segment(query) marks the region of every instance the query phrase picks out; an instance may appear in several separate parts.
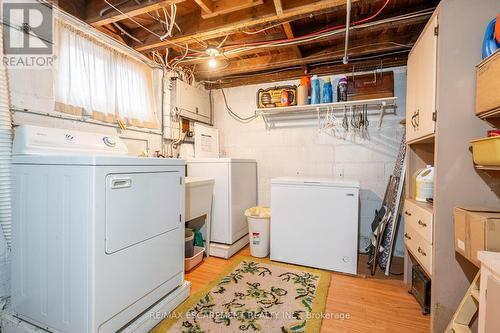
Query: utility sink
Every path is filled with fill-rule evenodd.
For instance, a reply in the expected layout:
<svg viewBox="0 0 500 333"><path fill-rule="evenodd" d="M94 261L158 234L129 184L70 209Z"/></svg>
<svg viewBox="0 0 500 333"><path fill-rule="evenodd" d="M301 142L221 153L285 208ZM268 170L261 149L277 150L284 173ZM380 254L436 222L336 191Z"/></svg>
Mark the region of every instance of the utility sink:
<svg viewBox="0 0 500 333"><path fill-rule="evenodd" d="M185 177L185 221L189 221L193 219L197 218L206 214L208 219L210 217L215 180L211 178L193 177Z"/></svg>

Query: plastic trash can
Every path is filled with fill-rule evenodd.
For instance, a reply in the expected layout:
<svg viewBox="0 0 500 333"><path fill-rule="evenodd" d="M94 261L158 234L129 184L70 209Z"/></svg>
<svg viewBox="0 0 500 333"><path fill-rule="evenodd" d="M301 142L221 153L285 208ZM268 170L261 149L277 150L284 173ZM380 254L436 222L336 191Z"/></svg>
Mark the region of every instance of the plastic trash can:
<svg viewBox="0 0 500 333"><path fill-rule="evenodd" d="M270 244L270 220L271 218L270 209L266 207L253 207L245 210L245 215L247 218L249 227L249 231L250 251L252 256L261 258L265 257L269 254Z"/></svg>

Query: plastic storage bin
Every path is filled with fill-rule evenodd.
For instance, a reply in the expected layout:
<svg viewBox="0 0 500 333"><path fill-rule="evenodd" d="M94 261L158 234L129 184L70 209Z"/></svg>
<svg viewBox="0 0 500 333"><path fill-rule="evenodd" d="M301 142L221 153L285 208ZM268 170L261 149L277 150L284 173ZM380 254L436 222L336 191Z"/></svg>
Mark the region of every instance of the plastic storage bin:
<svg viewBox="0 0 500 333"><path fill-rule="evenodd" d="M206 248L194 246L194 253L192 257L186 258L185 259L185 271L190 271L202 262L205 250L205 249Z"/></svg>
<svg viewBox="0 0 500 333"><path fill-rule="evenodd" d="M185 232L185 258L188 258L193 257L194 253L194 233L192 229L186 229Z"/></svg>
<svg viewBox="0 0 500 333"><path fill-rule="evenodd" d="M490 137L482 139L471 141L473 152L473 157L475 164L483 166L500 166L500 137Z"/></svg>
<svg viewBox="0 0 500 333"><path fill-rule="evenodd" d="M270 244L270 209L265 207L253 207L245 211L245 215L247 218L249 227L249 231L250 251L252 256L261 258L265 257L269 254Z"/></svg>

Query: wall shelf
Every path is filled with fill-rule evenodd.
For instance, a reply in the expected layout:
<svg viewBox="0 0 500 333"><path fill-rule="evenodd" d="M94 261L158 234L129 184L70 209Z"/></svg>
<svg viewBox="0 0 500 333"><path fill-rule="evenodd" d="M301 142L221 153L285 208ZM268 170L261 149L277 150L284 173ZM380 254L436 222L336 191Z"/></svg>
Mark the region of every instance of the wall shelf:
<svg viewBox="0 0 500 333"><path fill-rule="evenodd" d="M491 126L496 127L500 127L500 108L497 108L497 109L478 115L479 118L489 123Z"/></svg>
<svg viewBox="0 0 500 333"><path fill-rule="evenodd" d="M487 166L475 165L475 168L480 170L491 171L499 171L500 173L500 166Z"/></svg>
<svg viewBox="0 0 500 333"><path fill-rule="evenodd" d="M390 114L395 114L397 106L396 103L397 97L389 97L387 98L382 98L352 101L329 103L298 106L263 108L257 108L255 111L256 114L262 117L268 130L277 127L275 123L282 121L316 119L320 120L322 114L328 111L333 111L337 113L342 114L345 110L350 111L352 107L361 110L357 108L367 107L369 116L379 115L379 127L380 127L384 117L387 113L387 109L391 109L395 110Z"/></svg>

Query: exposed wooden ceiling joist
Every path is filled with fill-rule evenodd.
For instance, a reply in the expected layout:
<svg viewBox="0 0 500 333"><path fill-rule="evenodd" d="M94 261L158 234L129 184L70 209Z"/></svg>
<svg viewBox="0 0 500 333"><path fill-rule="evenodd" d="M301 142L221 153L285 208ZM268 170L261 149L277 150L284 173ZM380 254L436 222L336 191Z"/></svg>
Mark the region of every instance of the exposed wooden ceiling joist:
<svg viewBox="0 0 500 333"><path fill-rule="evenodd" d="M121 7L118 7L119 11L112 8L110 9L110 13L100 16L99 13L103 8L101 8L89 17L86 21L88 23L95 27L106 25L126 19L130 17L134 17L159 9L163 8L169 5L173 2L177 4L186 0L152 0L154 1L144 2L140 4L134 3L133 4ZM114 2L110 2L111 4Z"/></svg>
<svg viewBox="0 0 500 333"><path fill-rule="evenodd" d="M397 23L398 30L407 27L412 30L408 33L404 33L398 32L397 34L392 31L396 26L396 23L391 22L387 22L367 27L356 29L351 31L351 39L360 38L364 38L367 44L371 44L379 41L406 44L410 43L412 38L416 38L418 35L412 29L420 29L420 25L423 25L431 15L423 15L402 20ZM339 49L343 47L344 39L344 34L338 34L338 35L317 40L318 43L326 40L330 43L337 43ZM227 54L223 57L230 59L237 57L250 55L256 52L255 50L249 50L235 55ZM199 60L190 60L183 63L190 64L207 61L204 59ZM290 48L290 46L283 45L285 46L273 46L274 50ZM304 47L301 52L301 57L310 56ZM365 38L368 34L376 34L377 35L375 39L371 37ZM260 53L268 48L259 48ZM321 44L320 48L325 48L325 46ZM355 42L357 47L360 42ZM351 43L351 50L353 46Z"/></svg>
<svg viewBox="0 0 500 333"><path fill-rule="evenodd" d="M206 19L218 16L223 15L237 11L250 8L261 5L265 2L262 0L218 0L216 3L211 0L194 0L200 7L202 11L201 15L203 19Z"/></svg>
<svg viewBox="0 0 500 333"><path fill-rule="evenodd" d="M326 75L345 74L353 71L353 66L364 68L380 69L385 68L401 66L405 65L407 61L407 53L391 56L384 56L374 60L357 60L353 58L349 64L345 65L340 61L334 64L315 67L311 66L307 75ZM218 83L209 84L208 88L231 87L244 85L259 84L286 80L297 79L305 75L303 69L291 68L272 72L255 73L251 75L237 75L226 77L220 79L210 79Z"/></svg>
<svg viewBox="0 0 500 333"><path fill-rule="evenodd" d="M200 73L199 77L206 78L220 78L225 76L246 73L259 72L272 70L280 68L297 67L303 65L340 60L343 55L343 47L333 46L304 57L300 59L296 59L293 53L289 52L231 61L224 69L211 72L207 71ZM400 50L405 50L409 51L409 47L405 46L403 43L412 37L408 35L400 35L396 38L392 36L383 35L378 38L367 37L363 39L355 40L350 43L350 50L355 49L357 57L387 53Z"/></svg>
<svg viewBox="0 0 500 333"><path fill-rule="evenodd" d="M295 37L290 22L284 22L282 25L284 31L288 39L292 39ZM278 16L283 14L283 8L282 1L280 0L274 0L275 10L276 8L276 13ZM292 46L292 50L293 50L297 58L301 58L302 56L299 46L295 45L296 46Z"/></svg>
<svg viewBox="0 0 500 333"><path fill-rule="evenodd" d="M337 9L341 6L345 5L345 0L320 0L304 5L303 4L292 8L284 9L281 15L276 14L274 3L270 2L266 2L262 5L251 9L243 10L221 17L220 16L205 20L201 20L194 14L189 17L180 18L178 23L183 29L182 35L176 36L170 39L162 41L155 36L148 35L143 44L138 44L134 45L137 50L143 52L155 50L167 47L172 44L181 44L195 40L206 40L224 36L257 27L280 23L305 17L314 13ZM353 0L354 3L362 0Z"/></svg>

